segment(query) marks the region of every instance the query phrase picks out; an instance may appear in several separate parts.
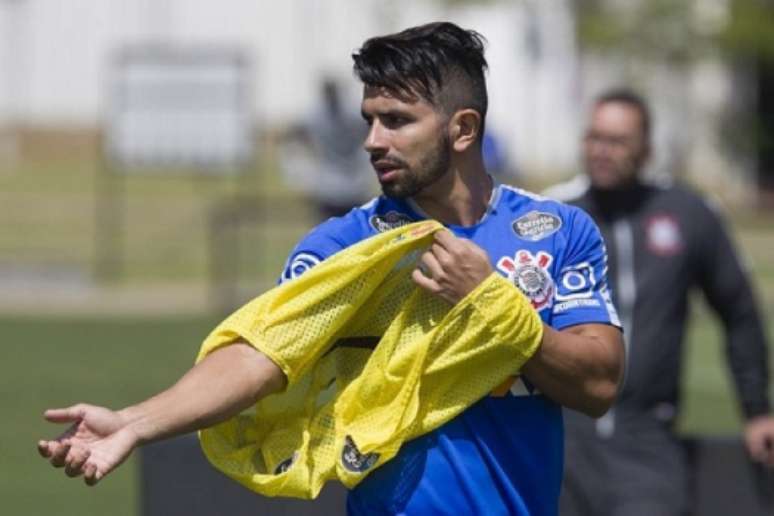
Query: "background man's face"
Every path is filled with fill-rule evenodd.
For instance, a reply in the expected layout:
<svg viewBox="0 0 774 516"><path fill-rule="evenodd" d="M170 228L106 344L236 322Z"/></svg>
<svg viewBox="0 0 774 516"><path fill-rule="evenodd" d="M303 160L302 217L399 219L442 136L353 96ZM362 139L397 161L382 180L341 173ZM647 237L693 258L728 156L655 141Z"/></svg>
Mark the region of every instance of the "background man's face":
<svg viewBox="0 0 774 516"><path fill-rule="evenodd" d="M413 99L399 98L383 88L365 86L361 108L363 116L369 125L369 132L363 146L369 154L384 194L391 197L403 198L413 196L435 182L446 173L450 164L450 146L444 118L433 105L423 99Z"/></svg>
<svg viewBox="0 0 774 516"><path fill-rule="evenodd" d="M637 177L648 156L648 145L642 126L641 113L637 108L625 103L612 101L595 105L583 142L584 166L593 188L604 190L619 188L631 184Z"/></svg>

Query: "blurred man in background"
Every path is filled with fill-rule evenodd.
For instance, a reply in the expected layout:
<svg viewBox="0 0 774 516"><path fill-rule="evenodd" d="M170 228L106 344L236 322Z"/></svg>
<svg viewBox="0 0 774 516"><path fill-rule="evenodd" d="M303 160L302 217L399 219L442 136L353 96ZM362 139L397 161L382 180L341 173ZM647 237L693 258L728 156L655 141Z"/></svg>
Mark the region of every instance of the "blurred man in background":
<svg viewBox="0 0 774 516"><path fill-rule="evenodd" d="M373 195L374 183L367 157L361 148L367 129L359 115L356 102L348 105L339 83L333 77L325 77L320 84L320 104L309 119L293 130L281 150L281 164L290 187L304 192L315 208L317 219L323 221L331 217L340 216L369 199Z"/></svg>
<svg viewBox="0 0 774 516"><path fill-rule="evenodd" d="M651 118L645 100L627 90L613 90L596 99L582 145L587 183L583 192L565 200L586 210L600 226L610 256L610 279L623 325L627 352L624 384L614 407L599 420L566 410L567 451L562 514L605 515L681 515L687 507L686 455L673 428L679 408L679 380L690 291L697 287L725 326L727 353L745 419L744 439L752 460L774 466L774 422L769 407L767 347L762 324L747 274L734 249L721 216L694 193L682 186L647 184L641 174L651 152Z"/></svg>

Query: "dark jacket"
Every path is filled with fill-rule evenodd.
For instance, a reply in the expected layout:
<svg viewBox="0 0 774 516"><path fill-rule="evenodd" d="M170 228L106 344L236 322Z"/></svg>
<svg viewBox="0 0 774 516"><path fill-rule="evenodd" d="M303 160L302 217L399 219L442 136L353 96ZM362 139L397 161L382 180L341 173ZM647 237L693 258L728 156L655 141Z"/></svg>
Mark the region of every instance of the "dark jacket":
<svg viewBox="0 0 774 516"><path fill-rule="evenodd" d="M767 347L757 304L744 267L735 250L722 218L696 194L681 186L664 187L639 184L629 190L605 193L589 190L569 202L586 210L599 225L607 246L614 299L623 323L627 348L627 363L623 387L616 405L616 418L653 412L662 420L670 423L676 414L679 401L679 378L690 295L695 288L701 291L722 322L726 337L726 351L744 413L747 418L769 412Z"/></svg>

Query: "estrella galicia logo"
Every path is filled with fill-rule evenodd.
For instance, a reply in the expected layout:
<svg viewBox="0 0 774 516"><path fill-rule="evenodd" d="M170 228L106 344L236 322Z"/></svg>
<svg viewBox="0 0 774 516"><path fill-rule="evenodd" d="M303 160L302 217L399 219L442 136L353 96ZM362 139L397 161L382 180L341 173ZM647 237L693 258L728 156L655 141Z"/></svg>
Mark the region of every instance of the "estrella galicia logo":
<svg viewBox="0 0 774 516"><path fill-rule="evenodd" d="M384 232L401 227L402 227L414 222L408 215L395 211L390 211L382 215L374 215L370 217L369 222L372 227L378 232Z"/></svg>
<svg viewBox="0 0 774 516"><path fill-rule="evenodd" d="M291 466L295 463L299 455L299 451L295 451L292 456L279 463L274 470L274 474L277 475L281 474L289 470Z"/></svg>
<svg viewBox="0 0 774 516"><path fill-rule="evenodd" d="M362 454L358 449L350 435L345 436L345 443L342 451L341 460L344 467L348 470L355 473L362 473L373 467L379 458L379 454L374 452L366 454Z"/></svg>
<svg viewBox="0 0 774 516"><path fill-rule="evenodd" d="M291 258L283 273L281 280L281 283L298 277L322 261L317 255L307 252L300 252Z"/></svg>
<svg viewBox="0 0 774 516"><path fill-rule="evenodd" d="M532 211L513 221L512 228L516 235L520 238L524 240L535 242L547 237L559 230L562 225L562 220L557 216L553 214L544 212Z"/></svg>

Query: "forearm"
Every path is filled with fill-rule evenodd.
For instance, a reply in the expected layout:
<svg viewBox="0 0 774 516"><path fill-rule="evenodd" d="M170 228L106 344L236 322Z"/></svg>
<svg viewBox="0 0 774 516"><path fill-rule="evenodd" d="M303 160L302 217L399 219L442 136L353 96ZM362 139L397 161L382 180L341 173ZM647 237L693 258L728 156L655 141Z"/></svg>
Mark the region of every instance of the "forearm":
<svg viewBox="0 0 774 516"><path fill-rule="evenodd" d="M205 428L225 420L237 414L265 396L283 389L286 381L282 370L264 355L245 343L235 343L214 352L191 369L174 385L165 391L145 401L120 411L119 415L127 420L128 426L136 435L139 443L145 443Z"/></svg>
<svg viewBox="0 0 774 516"><path fill-rule="evenodd" d="M522 368L522 373L545 395L563 406L583 412L593 417L599 417L607 411L614 401L623 370L624 353L619 330L613 327L604 325L585 325L581 328L557 331L544 324L543 340L537 352Z"/></svg>

